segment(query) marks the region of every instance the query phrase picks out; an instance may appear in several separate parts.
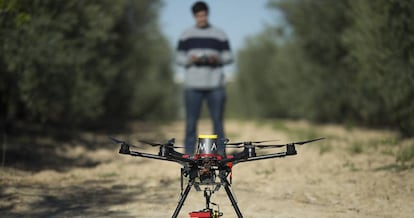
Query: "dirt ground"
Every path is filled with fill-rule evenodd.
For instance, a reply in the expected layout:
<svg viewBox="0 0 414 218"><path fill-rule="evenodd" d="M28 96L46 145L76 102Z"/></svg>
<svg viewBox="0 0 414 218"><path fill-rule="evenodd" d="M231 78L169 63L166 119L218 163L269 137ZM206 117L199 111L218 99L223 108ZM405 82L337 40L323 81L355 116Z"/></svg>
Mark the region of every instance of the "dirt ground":
<svg viewBox="0 0 414 218"><path fill-rule="evenodd" d="M284 121L260 122L229 120L226 124L227 135L233 141L280 139L279 144L316 137L326 137L326 140L297 147L298 155L285 158L242 163L234 167L232 188L244 217L250 218L343 217L387 217L414 218L414 169L402 169L396 162L395 154L405 145L414 143L412 139L401 139L393 132L341 127L334 125L313 125L304 121ZM179 199L180 185L179 175L180 166L174 163L132 157L118 154L118 146L111 144L105 134L84 132L76 139L58 145L46 138L35 139L37 146L45 145L32 155L29 148L13 157L31 157L7 164L0 169L0 217L171 217ZM131 124L130 131L110 134L138 145L137 139L177 138L177 144L182 143L183 129L183 122L176 122L147 128L141 123ZM192 189L182 209L179 217L189 217L188 212L202 209L204 205L203 193ZM213 195L212 201L218 204L225 217L237 217L223 189ZM199 133L210 133L211 124L204 119L199 126ZM156 148L146 147L143 151L157 153Z"/></svg>

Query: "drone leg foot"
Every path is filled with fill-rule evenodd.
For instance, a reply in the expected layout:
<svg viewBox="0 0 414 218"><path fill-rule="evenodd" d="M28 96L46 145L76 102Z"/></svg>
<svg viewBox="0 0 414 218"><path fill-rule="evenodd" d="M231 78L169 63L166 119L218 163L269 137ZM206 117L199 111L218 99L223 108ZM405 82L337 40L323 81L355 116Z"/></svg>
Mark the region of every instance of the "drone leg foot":
<svg viewBox="0 0 414 218"><path fill-rule="evenodd" d="M229 198L236 213L238 217L239 218L243 218L243 216L240 210L234 197L228 184L225 184L224 187Z"/></svg>
<svg viewBox="0 0 414 218"><path fill-rule="evenodd" d="M175 210L173 216L172 214L172 218L177 218L178 215L188 195L190 191L193 184L193 182L189 182L184 192L181 196L180 200Z"/></svg>

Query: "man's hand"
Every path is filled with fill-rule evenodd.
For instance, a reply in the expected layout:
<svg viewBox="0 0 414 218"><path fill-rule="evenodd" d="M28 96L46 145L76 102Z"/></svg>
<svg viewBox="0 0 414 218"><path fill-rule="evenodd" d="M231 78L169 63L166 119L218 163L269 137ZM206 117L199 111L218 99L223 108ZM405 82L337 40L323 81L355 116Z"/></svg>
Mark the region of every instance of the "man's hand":
<svg viewBox="0 0 414 218"><path fill-rule="evenodd" d="M191 55L191 60L190 58L191 63L195 63L199 62L199 58L195 55Z"/></svg>
<svg viewBox="0 0 414 218"><path fill-rule="evenodd" d="M217 56L213 55L212 55L210 56L209 57L209 63L213 65L217 64L218 63L218 59Z"/></svg>
<svg viewBox="0 0 414 218"><path fill-rule="evenodd" d="M217 56L213 55L207 57L205 56L199 57L195 55L191 55L190 60L192 64L209 64L214 65L218 64L219 61Z"/></svg>

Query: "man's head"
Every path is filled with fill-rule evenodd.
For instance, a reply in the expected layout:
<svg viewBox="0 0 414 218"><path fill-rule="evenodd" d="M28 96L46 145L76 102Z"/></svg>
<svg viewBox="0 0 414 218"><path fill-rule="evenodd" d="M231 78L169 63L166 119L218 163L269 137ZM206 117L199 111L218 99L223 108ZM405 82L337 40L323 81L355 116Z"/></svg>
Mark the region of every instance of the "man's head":
<svg viewBox="0 0 414 218"><path fill-rule="evenodd" d="M209 11L208 6L205 2L201 1L197 1L199 2L194 3L192 7L192 11L195 19L196 21L196 25L199 27L204 27L208 25L208 15Z"/></svg>

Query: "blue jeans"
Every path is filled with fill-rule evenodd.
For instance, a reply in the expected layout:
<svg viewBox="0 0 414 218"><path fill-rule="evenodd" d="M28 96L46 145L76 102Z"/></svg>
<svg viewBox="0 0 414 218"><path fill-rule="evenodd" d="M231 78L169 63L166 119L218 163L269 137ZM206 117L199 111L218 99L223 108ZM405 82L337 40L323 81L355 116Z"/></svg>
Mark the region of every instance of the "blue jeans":
<svg viewBox="0 0 414 218"><path fill-rule="evenodd" d="M218 135L218 139L225 139L223 124L223 120L224 108L226 100L226 93L224 87L220 87L213 89L209 90L189 89L185 89L184 93L186 114L186 121L185 144L185 149L187 154L193 155L195 150L196 143L197 137L197 125L201 110L202 105L204 98L207 102L207 104L210 115L213 122L213 133ZM222 143L218 143L218 151L220 154L224 154L224 146Z"/></svg>

